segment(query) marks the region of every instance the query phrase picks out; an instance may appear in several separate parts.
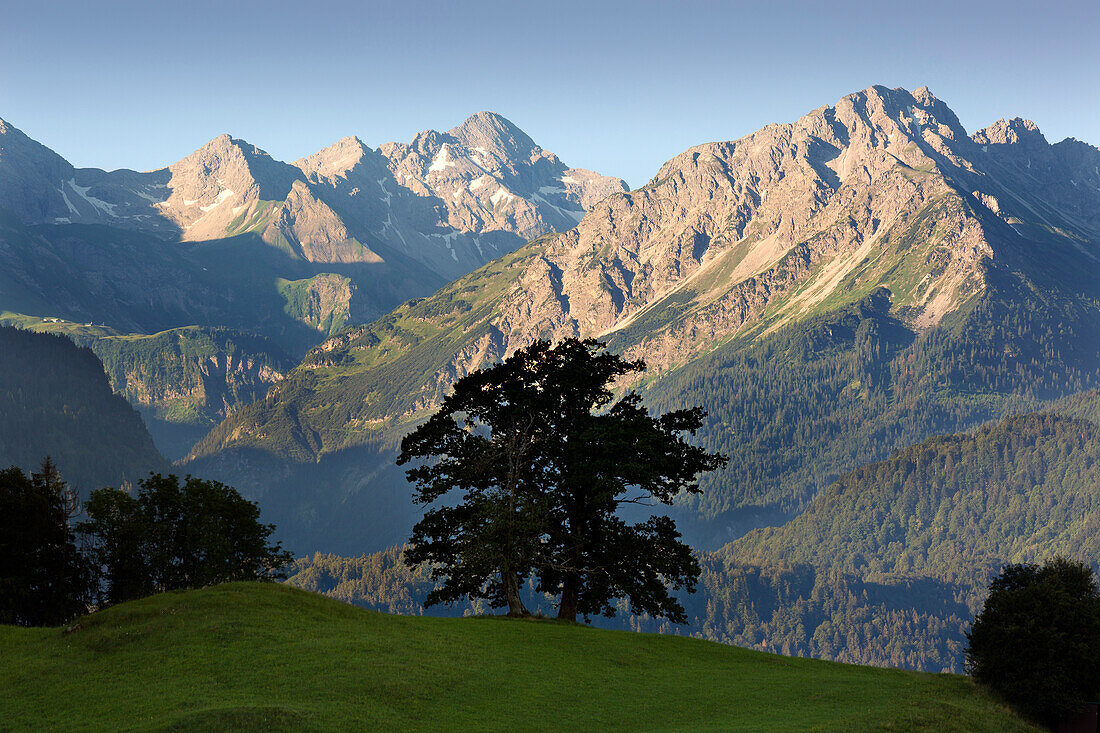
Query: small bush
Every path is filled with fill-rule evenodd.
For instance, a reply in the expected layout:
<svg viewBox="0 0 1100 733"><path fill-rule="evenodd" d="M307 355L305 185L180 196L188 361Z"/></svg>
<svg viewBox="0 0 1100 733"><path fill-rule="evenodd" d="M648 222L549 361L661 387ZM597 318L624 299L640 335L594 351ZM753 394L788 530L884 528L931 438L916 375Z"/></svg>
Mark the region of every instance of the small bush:
<svg viewBox="0 0 1100 733"><path fill-rule="evenodd" d="M1030 564L1007 565L991 584L988 598L968 633L967 668L974 679L989 686L1025 714L1052 725L1077 710L1100 690L1100 595L1091 568L1080 562L1055 557L1041 566Z"/></svg>

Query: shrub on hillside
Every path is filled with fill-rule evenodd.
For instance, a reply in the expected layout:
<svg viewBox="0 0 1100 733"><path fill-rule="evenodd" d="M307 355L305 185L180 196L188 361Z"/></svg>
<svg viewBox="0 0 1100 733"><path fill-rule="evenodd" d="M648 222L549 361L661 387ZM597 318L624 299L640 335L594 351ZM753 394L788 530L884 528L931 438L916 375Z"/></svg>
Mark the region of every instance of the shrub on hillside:
<svg viewBox="0 0 1100 733"><path fill-rule="evenodd" d="M1100 690L1100 593L1090 568L1081 562L1056 557L1041 566L1031 564L1007 565L991 584L988 598L968 633L967 668L974 679L988 685L1025 714L1052 724L1077 710Z"/></svg>

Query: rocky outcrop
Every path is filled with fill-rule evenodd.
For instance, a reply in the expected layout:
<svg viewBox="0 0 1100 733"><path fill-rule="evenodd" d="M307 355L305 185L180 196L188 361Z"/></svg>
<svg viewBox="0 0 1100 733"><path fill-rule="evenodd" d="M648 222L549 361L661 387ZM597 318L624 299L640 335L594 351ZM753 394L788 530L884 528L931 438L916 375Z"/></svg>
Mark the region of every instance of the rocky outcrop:
<svg viewBox="0 0 1100 733"><path fill-rule="evenodd" d="M97 336L76 331L71 335L77 342L86 344L100 357L115 389L125 395L131 404L154 411L157 416L170 421L200 424L211 424L231 415L236 409L263 396L272 385L284 378L292 362L275 344L263 338L221 329L191 327L167 331L150 336L135 335Z"/></svg>
<svg viewBox="0 0 1100 733"><path fill-rule="evenodd" d="M277 285L286 302L285 312L302 323L326 336L330 336L343 328L351 320L351 307L355 288L350 278L333 273L323 273L310 278L294 281L280 280Z"/></svg>

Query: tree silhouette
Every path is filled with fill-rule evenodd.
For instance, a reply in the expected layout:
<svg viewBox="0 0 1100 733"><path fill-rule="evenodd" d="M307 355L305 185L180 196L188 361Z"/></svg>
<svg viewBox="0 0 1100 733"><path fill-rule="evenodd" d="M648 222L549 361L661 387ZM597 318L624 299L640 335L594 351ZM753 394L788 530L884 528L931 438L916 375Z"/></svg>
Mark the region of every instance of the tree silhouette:
<svg viewBox="0 0 1100 733"><path fill-rule="evenodd" d="M981 613L976 617L968 634L967 669L975 679L990 686L1023 712L1049 724L1055 724L1100 691L1100 596L1091 569L1083 563L1058 557L1040 566L1029 564L1007 565L993 582Z"/></svg>
<svg viewBox="0 0 1100 733"><path fill-rule="evenodd" d="M689 444L681 433L691 434L701 425L701 409L676 410L657 417L649 416L634 392L615 402L612 387L623 376L643 370L644 365L605 351L599 341L570 338L555 346L540 340L498 364L461 378L435 414L403 440L398 464L421 461L406 474L416 485L415 501L428 505L443 499L443 505L428 510L413 531L405 557L412 566L429 561L433 578L442 582L427 598L427 605L469 597L488 599L493 606L507 606L511 615L527 614L519 590L527 578L537 579L538 590L560 596L559 617L575 621L578 613L614 615L613 598L627 597L633 610L682 621L685 613L668 588L693 590L700 568L669 517L657 516L632 526L617 514L621 504L671 504L678 492L698 493L697 474L721 466L726 459Z"/></svg>
<svg viewBox="0 0 1100 733"><path fill-rule="evenodd" d="M136 497L113 487L94 491L86 504L87 520L78 526L92 541L91 555L104 583L104 600L111 604L166 590L201 587L223 582L279 578L292 557L277 544L268 543L275 526L259 523L260 507L244 499L232 486L188 476L182 483L175 475L152 474L141 482Z"/></svg>
<svg viewBox="0 0 1100 733"><path fill-rule="evenodd" d="M69 522L80 504L48 456L38 472L28 476L15 465L0 472L0 622L31 626L61 624L88 609L91 593L91 576L89 566L76 546Z"/></svg>

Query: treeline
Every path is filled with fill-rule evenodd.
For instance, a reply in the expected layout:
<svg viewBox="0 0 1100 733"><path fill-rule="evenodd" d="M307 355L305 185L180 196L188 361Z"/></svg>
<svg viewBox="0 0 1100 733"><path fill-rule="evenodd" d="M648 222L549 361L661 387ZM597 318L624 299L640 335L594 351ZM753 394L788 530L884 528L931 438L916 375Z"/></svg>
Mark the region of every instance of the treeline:
<svg viewBox="0 0 1100 733"><path fill-rule="evenodd" d="M963 634L973 615L961 599L969 590L928 580L912 579L892 584L870 582L845 574L815 569L807 565L771 567L735 564L713 553L700 556L702 572L696 594L678 596L688 615L688 624L678 625L665 620L631 614L627 602L618 601L616 618L593 618L593 626L647 632L674 633L778 653L881 666L960 672L962 663ZM484 601L426 608L422 605L433 586L424 569L409 570L401 560L402 546L349 559L320 553L295 561L286 583L373 610L410 615L462 616L492 613ZM553 615L555 599L536 592L531 582L524 588L524 602L534 613Z"/></svg>
<svg viewBox="0 0 1100 733"><path fill-rule="evenodd" d="M406 615L423 615L424 601L435 584L428 578L428 570L424 565L412 569L400 560L404 547L393 547L379 552L355 558L347 558L329 554L315 553L312 557L299 559L291 566L287 583L301 589L324 594L343 601L383 612ZM461 615L462 608L455 615Z"/></svg>
<svg viewBox="0 0 1100 733"><path fill-rule="evenodd" d="M167 472L168 464L158 453L138 413L120 396L113 392L101 363L89 349L77 347L66 337L25 331L10 327L0 328L0 466L16 465L28 470L38 465L42 457L42 447L47 446L57 465L71 483L81 491L121 481L135 481L150 471Z"/></svg>
<svg viewBox="0 0 1100 733"><path fill-rule="evenodd" d="M447 605L437 605L425 610L424 604L435 583L429 577L429 569L425 564L411 569L403 560L404 546L396 546L354 558L321 553L296 560L289 568L286 583L302 589L319 593L372 610L405 615L428 615L450 617L493 613L492 608L483 600L465 601ZM552 598L535 592L533 583L528 583L523 590L524 601L533 612L551 615Z"/></svg>
<svg viewBox="0 0 1100 733"><path fill-rule="evenodd" d="M1077 301L1045 294L1016 276L990 269L988 291L964 309L946 317L938 326L917 336L889 314L889 294L880 289L861 302L783 329L748 346L736 341L656 382L646 401L658 409L703 403L709 415L701 436L706 447L730 456L728 467L703 479L704 494L688 501L706 519L717 519L742 507L768 507L790 515L798 512L841 474L934 434L953 433L1004 415L1034 409L1044 401L1100 385L1100 319Z"/></svg>
<svg viewBox="0 0 1100 733"><path fill-rule="evenodd" d="M827 659L858 664L939 671L961 671L964 631L972 617L969 609L958 600L959 590L952 585L918 578L876 583L851 575L805 565L766 566L730 563L727 559L709 555L702 584L706 590L706 605L695 619L692 632L707 639L789 655Z"/></svg>
<svg viewBox="0 0 1100 733"><path fill-rule="evenodd" d="M622 605L617 618L598 622L604 626L682 634L774 652L864 664L962 672L966 630L985 597L987 583L1007 563L1036 561L1058 553L1096 565L1100 562L1100 425L1051 412L1010 417L967 434L935 437L842 476L799 517L781 527L758 530L715 552L698 555L702 571L697 594L678 595L689 621L680 626L632 614ZM319 555L298 562L290 583L377 610L415 614L431 587L422 571L411 572L400 563L400 547L355 559ZM1058 402L1057 409L1077 415L1088 411L1097 401L1096 391ZM529 587L532 608L548 608L548 599L538 599ZM447 613L483 612L464 605L443 610Z"/></svg>
<svg viewBox="0 0 1100 733"><path fill-rule="evenodd" d="M92 609L169 590L201 587L222 582L281 578L291 556L269 540L275 526L259 523L259 507L241 497L235 490L216 481L150 474L134 493L112 488L97 489L83 506L48 457L37 472L28 475L15 465L0 472L0 598L0 623L30 626L58 625ZM73 518L86 517L74 525Z"/></svg>

